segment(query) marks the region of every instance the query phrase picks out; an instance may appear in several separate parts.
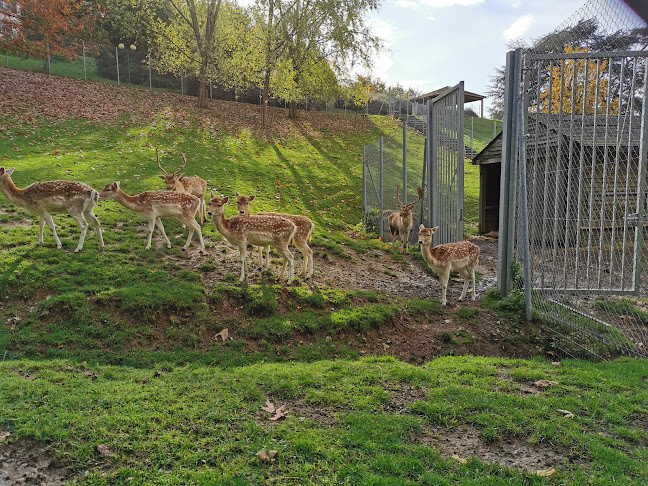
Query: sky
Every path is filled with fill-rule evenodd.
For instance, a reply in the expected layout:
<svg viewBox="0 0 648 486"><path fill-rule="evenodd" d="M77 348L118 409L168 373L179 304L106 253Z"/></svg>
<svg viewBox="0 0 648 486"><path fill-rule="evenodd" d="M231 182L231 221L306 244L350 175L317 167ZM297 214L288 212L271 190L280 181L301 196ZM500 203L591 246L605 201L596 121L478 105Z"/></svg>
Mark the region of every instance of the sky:
<svg viewBox="0 0 648 486"><path fill-rule="evenodd" d="M464 81L465 90L483 95L496 68L505 64L507 43L518 38L529 41L553 31L583 6L586 0L384 0L378 12L372 12L369 17L374 33L382 38L389 50L375 59L372 74L391 85L398 83L404 87L427 92ZM488 112L489 100L485 99L485 116ZM471 105L479 114L479 103Z"/></svg>

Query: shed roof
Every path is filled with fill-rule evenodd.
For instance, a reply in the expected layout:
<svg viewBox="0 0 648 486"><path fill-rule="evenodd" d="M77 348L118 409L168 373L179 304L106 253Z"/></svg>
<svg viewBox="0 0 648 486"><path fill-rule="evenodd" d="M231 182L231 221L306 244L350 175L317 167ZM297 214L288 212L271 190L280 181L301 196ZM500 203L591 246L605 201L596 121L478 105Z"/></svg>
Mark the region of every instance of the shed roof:
<svg viewBox="0 0 648 486"><path fill-rule="evenodd" d="M411 101L424 101L428 99L433 99L437 97L452 88L450 86L446 86L422 95L412 99ZM468 91L464 91L464 102L466 103L483 100L487 96L474 93Z"/></svg>
<svg viewBox="0 0 648 486"><path fill-rule="evenodd" d="M618 136L622 146L639 146L641 134L641 117L637 115L622 115L619 119L617 115L603 116L573 114L574 123L572 124L572 114L557 114L529 113L528 118L527 132L535 134L537 125L538 133L542 137L539 141L559 135L582 145L596 146L615 145ZM604 136L606 130L612 135Z"/></svg>
<svg viewBox="0 0 648 486"><path fill-rule="evenodd" d="M482 165L500 162L501 164L502 142L502 132L500 132L487 144L485 148L480 151L472 160L473 165Z"/></svg>

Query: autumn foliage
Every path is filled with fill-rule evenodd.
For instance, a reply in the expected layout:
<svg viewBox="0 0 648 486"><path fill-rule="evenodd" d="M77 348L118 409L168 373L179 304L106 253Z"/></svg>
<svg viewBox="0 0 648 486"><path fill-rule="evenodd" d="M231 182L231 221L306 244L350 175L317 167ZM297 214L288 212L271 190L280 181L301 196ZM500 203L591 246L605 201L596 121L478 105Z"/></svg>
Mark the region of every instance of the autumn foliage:
<svg viewBox="0 0 648 486"><path fill-rule="evenodd" d="M582 59L560 59L547 68L549 72L549 83L540 91L540 102L538 108L538 113L561 114L581 114L608 113L613 115L618 113L619 101L618 97L609 96L610 76L610 71L607 60L594 61L584 58ZM566 47L565 54L590 52L588 48Z"/></svg>
<svg viewBox="0 0 648 486"><path fill-rule="evenodd" d="M90 39L93 33L96 23L101 21L103 13L101 6L95 2L82 0L22 0L13 6L14 15L9 15L4 27L5 34L0 36L0 50L9 52L26 57L32 57L44 59L49 55L59 55L70 59L74 58L80 53L81 39Z"/></svg>

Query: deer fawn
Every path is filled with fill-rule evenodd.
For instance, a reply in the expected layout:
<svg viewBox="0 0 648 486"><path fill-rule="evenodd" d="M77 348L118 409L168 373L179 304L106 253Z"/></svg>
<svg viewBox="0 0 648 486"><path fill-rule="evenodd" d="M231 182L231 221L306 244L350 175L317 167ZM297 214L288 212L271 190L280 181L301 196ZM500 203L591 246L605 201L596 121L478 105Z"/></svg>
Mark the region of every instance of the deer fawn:
<svg viewBox="0 0 648 486"><path fill-rule="evenodd" d="M388 221L390 229L392 241L392 248L395 249L395 239L400 237L402 243L401 248L402 253L409 253L409 235L413 225L412 209L417 202L421 200L423 193L422 187L418 187L418 192L419 198L414 202L406 205L401 202L399 196L399 189L397 185L396 197L399 205L399 212L392 212L388 217Z"/></svg>
<svg viewBox="0 0 648 486"><path fill-rule="evenodd" d="M9 201L33 214L38 214L40 228L38 244L43 244L43 229L46 222L53 234L58 249L63 246L57 234L53 220L52 214L61 213L71 215L79 224L81 228L81 235L75 252L79 252L83 247L84 241L88 228L86 217L90 220L96 229L99 240L99 248L103 250L104 244L100 224L93 211L98 202L98 192L88 185L79 182L59 180L35 183L23 189L19 189L10 178L16 168L6 169L0 166L0 191Z"/></svg>
<svg viewBox="0 0 648 486"><path fill-rule="evenodd" d="M303 255L303 264L302 271L309 279L313 274L313 252L308 245L312 238L314 228L314 224L309 218L299 215L294 215L270 212L262 212L255 215L265 215L278 217L287 219L293 222L297 228L293 243ZM255 199L255 195L248 196L244 196L235 191L237 201L238 211L241 216L249 216L249 203ZM265 245L266 261L266 268L270 267L269 250L269 245ZM261 264L263 267L263 247L259 246L259 251Z"/></svg>
<svg viewBox="0 0 648 486"><path fill-rule="evenodd" d="M120 182L116 181L107 185L98 196L103 199L113 199L128 209L148 219L148 239L146 249L151 247L152 235L156 224L167 245L167 249L171 247L171 243L166 234L160 218L171 218L180 221L190 229L187 241L182 249L186 249L190 246L194 232L197 233L200 244L200 252L205 251L200 225L195 221L195 214L199 207L200 201L196 196L182 193L163 191L147 191L133 196L125 194L120 188Z"/></svg>
<svg viewBox="0 0 648 486"><path fill-rule="evenodd" d="M262 215L240 216L232 218L226 218L224 214L224 208L230 197L217 197L212 190L208 213L212 218L216 229L233 245L238 247L240 252L241 268L240 280L245 282L245 266L248 244L265 247L270 244L277 249L283 258L283 265L280 278L283 278L287 265L289 269L288 284L292 283L294 276L294 263L293 256L289 250L288 245L294 237L297 228L294 223L286 219L273 216Z"/></svg>
<svg viewBox="0 0 648 486"><path fill-rule="evenodd" d="M477 265L480 251L478 246L468 241L444 244L433 247L431 244L433 234L439 227L426 228L421 224L419 228L419 235L418 239L421 246L421 254L432 270L438 273L442 289L442 306L446 306L446 292L451 271L457 271L464 279L464 284L463 291L459 299L460 301L464 299L471 279L473 284L472 293L472 300L474 301L476 297L475 290L475 266Z"/></svg>
<svg viewBox="0 0 648 486"><path fill-rule="evenodd" d="M201 225L207 220L205 194L207 187L207 182L199 176L192 176L186 177L181 173L186 165L187 161L185 154L180 152L183 159L183 165L178 171L170 174L161 166L157 147L156 154L158 166L164 173L164 175L157 175L166 182L167 190L190 194L198 197L200 201L199 212L199 218Z"/></svg>

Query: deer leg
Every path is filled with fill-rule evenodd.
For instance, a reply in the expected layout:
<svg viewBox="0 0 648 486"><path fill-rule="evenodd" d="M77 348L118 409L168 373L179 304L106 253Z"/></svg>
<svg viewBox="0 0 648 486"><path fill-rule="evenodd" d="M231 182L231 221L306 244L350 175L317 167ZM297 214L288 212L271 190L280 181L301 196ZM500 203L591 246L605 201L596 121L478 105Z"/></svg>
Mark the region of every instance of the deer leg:
<svg viewBox="0 0 648 486"><path fill-rule="evenodd" d="M442 290L442 301L441 305L446 307L447 301L447 297L446 299L447 292L447 288L450 274L449 272L446 274L439 274L439 279L441 284Z"/></svg>
<svg viewBox="0 0 648 486"><path fill-rule="evenodd" d="M147 244L145 248L145 249L149 249L151 246L152 240L152 236L156 223L156 219L149 219L148 222L147 231L148 229Z"/></svg>
<svg viewBox="0 0 648 486"><path fill-rule="evenodd" d="M102 234L102 232L99 220L97 219L92 210L91 208L90 210L85 213L84 214L89 218L95 229L97 233L99 240L99 248L100 250L104 248L104 242Z"/></svg>
<svg viewBox="0 0 648 486"><path fill-rule="evenodd" d="M409 238L410 230L412 229L407 229L404 236L403 235L404 253L410 254L409 253Z"/></svg>
<svg viewBox="0 0 648 486"><path fill-rule="evenodd" d="M190 246L194 231L197 233L200 244L200 251L203 252L205 251L203 238L202 236L200 224L196 223L195 219L191 219L187 221L189 228L189 235L186 243L184 248L188 248Z"/></svg>
<svg viewBox="0 0 648 486"><path fill-rule="evenodd" d="M469 284L471 279L469 274L465 275L462 276L464 276L464 280L463 289L462 293L458 300L461 301L463 301L465 297L468 287Z"/></svg>
<svg viewBox="0 0 648 486"><path fill-rule="evenodd" d="M303 256L303 265L301 273L303 273L307 278L312 276L312 258L313 252L305 242L301 242L297 247Z"/></svg>
<svg viewBox="0 0 648 486"><path fill-rule="evenodd" d="M265 248L265 255L266 259L265 266L266 269L270 269L270 245L267 245Z"/></svg>
<svg viewBox="0 0 648 486"><path fill-rule="evenodd" d="M475 301L476 297L476 288L475 290L476 284L475 276L475 272L474 268L471 272L472 276L472 286L473 284L472 291L472 300Z"/></svg>
<svg viewBox="0 0 648 486"><path fill-rule="evenodd" d="M57 249L63 248L60 240L57 234L54 222L52 217L50 213L46 213L42 216L45 220L45 221L52 232L56 243ZM41 238L41 243L42 241L42 236Z"/></svg>
<svg viewBox="0 0 648 486"><path fill-rule="evenodd" d="M81 233L79 241L77 247L74 251L76 253L82 250L86 234L89 226L82 213L78 215L71 215L77 221L81 228Z"/></svg>
<svg viewBox="0 0 648 486"><path fill-rule="evenodd" d="M285 247L278 248L283 258L283 266L281 274L279 279L283 278L285 271L287 265L289 269L289 274L287 283L290 284L294 281L294 258L287 246L283 246Z"/></svg>
<svg viewBox="0 0 648 486"><path fill-rule="evenodd" d="M258 246L258 250L260 266L263 267L264 265L264 258L263 254L264 250L264 247L260 246Z"/></svg>

